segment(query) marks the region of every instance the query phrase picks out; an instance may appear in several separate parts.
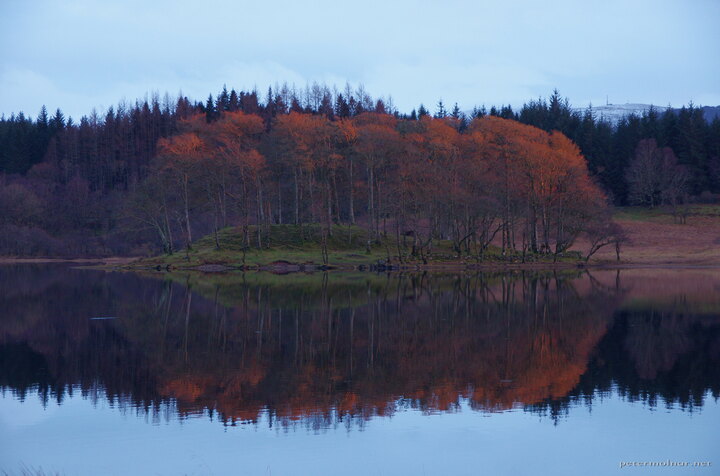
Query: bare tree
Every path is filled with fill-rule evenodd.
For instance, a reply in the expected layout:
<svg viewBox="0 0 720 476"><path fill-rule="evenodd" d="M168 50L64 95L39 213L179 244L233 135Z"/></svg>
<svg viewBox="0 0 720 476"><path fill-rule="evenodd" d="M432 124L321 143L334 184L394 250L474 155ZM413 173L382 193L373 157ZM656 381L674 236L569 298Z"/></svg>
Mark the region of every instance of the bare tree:
<svg viewBox="0 0 720 476"><path fill-rule="evenodd" d="M596 253L601 249L609 245L614 245L617 261L620 261L620 250L623 243L627 242L628 238L625 232L621 226L611 220L607 219L593 222L586 231L590 241L590 247L584 259L586 263Z"/></svg>
<svg viewBox="0 0 720 476"><path fill-rule="evenodd" d="M651 208L664 202L675 205L681 197L685 196L688 179L688 175L685 169L677 164L677 158L669 147L658 148L655 139L643 139L637 146L635 155L626 171L626 179L629 185L629 199L632 204L646 205Z"/></svg>

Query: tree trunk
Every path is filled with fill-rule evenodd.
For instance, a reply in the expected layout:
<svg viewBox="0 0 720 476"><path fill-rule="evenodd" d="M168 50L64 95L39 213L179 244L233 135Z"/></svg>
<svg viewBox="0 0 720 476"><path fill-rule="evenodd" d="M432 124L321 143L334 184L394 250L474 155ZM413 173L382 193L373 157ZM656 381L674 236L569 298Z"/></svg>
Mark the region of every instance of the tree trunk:
<svg viewBox="0 0 720 476"><path fill-rule="evenodd" d="M186 228L186 238L187 236L186 248L190 251L192 242L191 227L189 213L189 204L188 177L186 173L183 177L183 189L184 205L184 209Z"/></svg>
<svg viewBox="0 0 720 476"><path fill-rule="evenodd" d="M335 209L336 221L339 225L341 222L341 217L340 212L341 214L338 192L337 186L336 175L333 171L332 178L332 189L334 200Z"/></svg>
<svg viewBox="0 0 720 476"><path fill-rule="evenodd" d="M375 239L376 235L375 231L375 220L374 197L374 174L373 167L369 166L368 169L368 173L369 181L368 179L369 191L369 202L368 209L370 222L371 234L371 238Z"/></svg>
<svg viewBox="0 0 720 476"><path fill-rule="evenodd" d="M295 213L295 223L296 225L300 223L299 208L299 189L298 176L297 167L294 170L294 191Z"/></svg>
<svg viewBox="0 0 720 476"><path fill-rule="evenodd" d="M354 188L353 167L353 162L354 161L350 160L349 171L349 211L350 223L354 225L355 224L354 203L354 191L353 193Z"/></svg>
<svg viewBox="0 0 720 476"><path fill-rule="evenodd" d="M282 215L282 188L280 183L278 180L278 224L283 224Z"/></svg>
<svg viewBox="0 0 720 476"><path fill-rule="evenodd" d="M330 185L330 181L327 177L325 186L326 190L326 217L328 233L331 237L332 235L332 190Z"/></svg>

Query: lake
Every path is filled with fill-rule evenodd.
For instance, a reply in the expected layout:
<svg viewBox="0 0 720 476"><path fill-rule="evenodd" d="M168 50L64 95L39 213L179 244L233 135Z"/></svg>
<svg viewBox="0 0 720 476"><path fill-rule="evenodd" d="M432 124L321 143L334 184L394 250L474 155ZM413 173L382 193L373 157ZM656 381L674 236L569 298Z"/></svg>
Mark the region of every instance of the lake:
<svg viewBox="0 0 720 476"><path fill-rule="evenodd" d="M114 475L471 475L682 474L720 474L720 271L711 269L646 269L489 273L314 273L140 274L29 264L0 266L0 471L9 474Z"/></svg>

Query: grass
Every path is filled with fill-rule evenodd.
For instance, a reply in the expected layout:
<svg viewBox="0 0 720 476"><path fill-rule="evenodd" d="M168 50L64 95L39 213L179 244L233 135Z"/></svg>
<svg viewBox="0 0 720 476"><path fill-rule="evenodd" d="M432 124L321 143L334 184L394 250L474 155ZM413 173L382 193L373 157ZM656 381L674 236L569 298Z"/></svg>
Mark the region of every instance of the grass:
<svg viewBox="0 0 720 476"><path fill-rule="evenodd" d="M144 264L172 265L178 267L185 267L206 264L218 264L230 266L260 266L278 263L323 265L321 228L317 225L270 225L268 230L262 230L261 240L262 248L258 248L257 227L251 226L248 231L250 245L249 247L242 229L233 227L223 229L218 232L219 250L216 245L214 235L208 235L195 242L189 252L183 250L171 255L162 256L143 261ZM384 245L376 243L367 246L368 237L366 231L356 226L333 225L332 233L327 237L328 264L354 266L375 263L387 255Z"/></svg>
<svg viewBox="0 0 720 476"><path fill-rule="evenodd" d="M628 239L622 244L621 261L616 261L615 250L612 246L605 247L593 256L590 264L716 266L720 264L720 205L689 205L685 223L680 223L673 214L672 207L623 207L616 210L613 218L623 229ZM207 265L222 265L218 270L230 268L284 270L291 271L300 269L309 270L324 266L321 227L316 225L272 225L262 230L262 249L258 248L257 227L249 226L250 248L241 228L226 228L219 232L220 249L216 248L214 235L205 236L194 243L190 251L181 250L174 254L145 259L131 264L130 268L162 268L211 270ZM589 247L586 237L579 237L571 251L558 259L558 266L549 255L526 255L524 259L518 254L502 257L498 246L490 246L481 262L473 256L459 255L453 250L451 241L435 240L426 264L417 257L409 256L412 239L408 237L402 265L399 261L395 237L391 236L369 243L368 231L357 226L335 225L327 239L327 267L343 269L382 269L390 254L390 263L394 269L409 269L436 270L481 267L488 268L550 268L573 266L579 262Z"/></svg>
<svg viewBox="0 0 720 476"><path fill-rule="evenodd" d="M653 207L653 208L634 206L636 207L618 207L614 215L615 220L640 221L645 221L665 223L675 221L672 207L668 206ZM720 217L720 205L689 205L687 208L687 217Z"/></svg>
<svg viewBox="0 0 720 476"><path fill-rule="evenodd" d="M324 266L347 269L354 269L388 264L388 254L390 264L396 267L400 265L395 237L388 237L372 241L365 230L357 226L333 225L332 232L327 237L327 262L323 261L322 229L319 225L271 225L261 229L261 239L262 249L258 247L257 227L251 225L246 236L242 228L232 227L218 231L219 249L216 245L214 235L208 235L193 243L191 250L142 260L131 267L155 267L194 268L199 266L218 265L225 267L249 268L278 267L299 265L313 267ZM439 266L478 265L478 259L466 255L458 256L449 240L435 240L427 263L423 263L418 257L410 257L411 238L407 238L406 246L402 248L403 266ZM499 248L491 245L484 255L486 263L505 264L523 261L520 255L502 257ZM553 257L526 255L525 260L530 263L553 264ZM581 257L576 252L560 258L559 262L575 262Z"/></svg>
<svg viewBox="0 0 720 476"><path fill-rule="evenodd" d="M628 239L622 246L621 260L625 264L691 266L720 266L720 205L693 204L688 206L685 223L680 223L673 214L673 208L668 206L651 208L635 207L618 208L613 218L623 229ZM595 254L594 259L601 262L615 263L614 249L608 247ZM578 250L586 245L577 243Z"/></svg>

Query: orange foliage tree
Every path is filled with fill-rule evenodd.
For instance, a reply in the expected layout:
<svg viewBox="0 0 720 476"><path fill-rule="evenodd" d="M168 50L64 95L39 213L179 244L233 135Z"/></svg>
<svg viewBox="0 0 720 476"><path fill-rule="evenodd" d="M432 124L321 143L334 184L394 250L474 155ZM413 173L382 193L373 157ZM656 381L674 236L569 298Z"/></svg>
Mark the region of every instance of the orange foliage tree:
<svg viewBox="0 0 720 476"><path fill-rule="evenodd" d="M206 152L204 143L196 133L189 132L166 139L160 139L158 146L160 155L165 159L163 171L170 176L172 180L179 189L182 202L182 213L178 219L182 222L185 233L186 248L190 249L192 241L192 229L190 215L192 184L199 171L202 158Z"/></svg>
<svg viewBox="0 0 720 476"><path fill-rule="evenodd" d="M541 253L559 256L566 252L580 234L608 229L607 199L589 175L586 162L576 145L556 130L551 133L513 121L491 116L476 119L463 132L454 119L424 116L417 120L406 120L381 112L364 112L352 118L335 119L332 115L316 115L294 111L265 121L258 116L237 111L224 113L218 120L208 123L199 115L180 122L181 134L158 142L163 169L179 191L177 197L180 220L188 247L192 239L191 215L210 210L218 247L217 229L230 223L242 224L249 247L248 226L256 224L258 247L264 247L263 230L273 223L322 223L323 237L332 232L332 224L360 222L367 228L369 240L385 244L389 260L427 259L434 239L450 240L455 255L483 259L489 246L497 241L503 256L529 256Z"/></svg>

